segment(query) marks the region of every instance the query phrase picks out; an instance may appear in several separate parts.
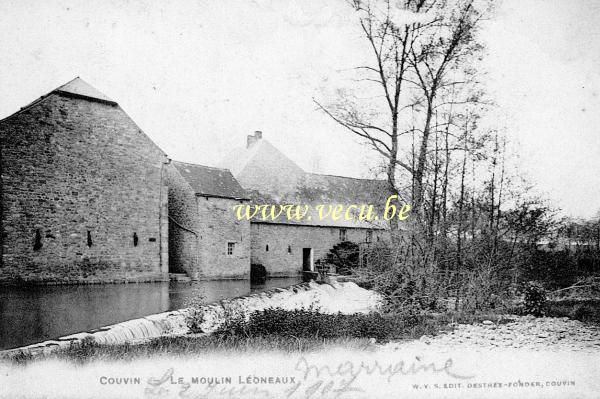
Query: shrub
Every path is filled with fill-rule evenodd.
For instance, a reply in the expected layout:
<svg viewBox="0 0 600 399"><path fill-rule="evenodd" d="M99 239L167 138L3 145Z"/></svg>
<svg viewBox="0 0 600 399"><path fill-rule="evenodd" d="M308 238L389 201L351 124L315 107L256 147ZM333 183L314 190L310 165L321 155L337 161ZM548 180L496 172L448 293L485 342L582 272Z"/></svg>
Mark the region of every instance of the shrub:
<svg viewBox="0 0 600 399"><path fill-rule="evenodd" d="M567 317L584 322L591 323L598 325L600 324L600 300L563 300L559 301L548 301L546 315L552 317Z"/></svg>
<svg viewBox="0 0 600 399"><path fill-rule="evenodd" d="M530 282L525 286L524 303L524 314L530 314L536 316L543 316L546 312L546 290L539 284L534 282Z"/></svg>
<svg viewBox="0 0 600 399"><path fill-rule="evenodd" d="M189 312L186 316L185 321L186 319L186 324L190 331L194 333L200 333L204 332L201 325L203 324L204 320L204 310L199 308L189 308Z"/></svg>
<svg viewBox="0 0 600 399"><path fill-rule="evenodd" d="M200 289L195 289L190 297L188 297L184 303L185 307L189 308L189 312L186 318L186 323L191 332L203 332L201 326L204 321L204 311L203 307L205 304L205 297L204 292Z"/></svg>
<svg viewBox="0 0 600 399"><path fill-rule="evenodd" d="M365 325L370 316L356 315L348 316L340 314L325 314L312 310L285 310L278 308L271 308L261 311L256 311L251 314L248 321L235 320L218 331L219 334L230 335L265 336L272 335L287 336L332 338L341 336L364 337L359 332L368 330ZM381 337L382 331L377 334Z"/></svg>
<svg viewBox="0 0 600 399"><path fill-rule="evenodd" d="M248 320L240 317L227 320L214 334L223 337L266 337L270 336L285 337L330 339L341 338L374 338L381 342L394 338L417 338L424 334L434 335L441 327L429 317L403 313L385 314L374 313L345 315L340 313L334 314L324 314L312 309L292 310L284 310L280 308L271 308L251 313Z"/></svg>
<svg viewBox="0 0 600 399"><path fill-rule="evenodd" d="M325 259L327 263L330 263L336 266L336 273L343 275L348 275L352 273L352 270L359 266L359 246L355 243L348 241L344 241L334 246L328 253Z"/></svg>

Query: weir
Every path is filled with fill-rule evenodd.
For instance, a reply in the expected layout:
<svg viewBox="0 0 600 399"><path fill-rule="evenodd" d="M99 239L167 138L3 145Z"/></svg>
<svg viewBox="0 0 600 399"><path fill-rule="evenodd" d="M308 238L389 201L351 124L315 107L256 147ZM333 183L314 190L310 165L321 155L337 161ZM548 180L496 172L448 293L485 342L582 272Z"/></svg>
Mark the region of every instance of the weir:
<svg viewBox="0 0 600 399"><path fill-rule="evenodd" d="M209 335L222 325L232 313L248 317L252 312L269 308L280 308L288 310L313 308L324 313L366 313L378 309L382 303L382 298L379 294L359 287L354 282L319 284L312 282L293 285L286 288L275 288L259 293L223 300L202 306L197 309L188 308L151 315L111 325L87 332L82 332L35 344L0 352L0 358L10 358L24 353L34 355L49 353L58 349L80 344L84 340L91 340L100 344L140 343L149 339L165 336L177 336L189 334L186 318L192 311L201 311L203 316L202 331Z"/></svg>

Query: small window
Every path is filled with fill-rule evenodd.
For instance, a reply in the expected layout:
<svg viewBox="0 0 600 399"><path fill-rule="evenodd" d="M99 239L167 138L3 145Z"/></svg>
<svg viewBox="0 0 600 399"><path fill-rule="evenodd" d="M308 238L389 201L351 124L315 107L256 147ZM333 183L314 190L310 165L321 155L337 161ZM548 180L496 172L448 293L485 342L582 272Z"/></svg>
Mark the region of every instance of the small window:
<svg viewBox="0 0 600 399"><path fill-rule="evenodd" d="M367 243L371 243L372 241L373 231L371 230L367 230L366 235L366 241Z"/></svg>
<svg viewBox="0 0 600 399"><path fill-rule="evenodd" d="M137 247L138 245L139 239L136 232L134 232L133 235L133 245Z"/></svg>
<svg viewBox="0 0 600 399"><path fill-rule="evenodd" d="M290 253L291 255L292 251L291 245L288 245L288 250L287 248L288 253Z"/></svg>
<svg viewBox="0 0 600 399"><path fill-rule="evenodd" d="M339 237L340 241L346 241L347 239L347 230L345 229L340 229L339 232Z"/></svg>
<svg viewBox="0 0 600 399"><path fill-rule="evenodd" d="M35 236L34 244L33 249L35 251L37 251L41 249L43 245L41 239L41 234L40 229L36 229Z"/></svg>
<svg viewBox="0 0 600 399"><path fill-rule="evenodd" d="M268 243L265 247L265 251L268 252L269 251L269 247Z"/></svg>
<svg viewBox="0 0 600 399"><path fill-rule="evenodd" d="M235 246L235 243L231 242L228 242L227 247L227 255L233 255Z"/></svg>

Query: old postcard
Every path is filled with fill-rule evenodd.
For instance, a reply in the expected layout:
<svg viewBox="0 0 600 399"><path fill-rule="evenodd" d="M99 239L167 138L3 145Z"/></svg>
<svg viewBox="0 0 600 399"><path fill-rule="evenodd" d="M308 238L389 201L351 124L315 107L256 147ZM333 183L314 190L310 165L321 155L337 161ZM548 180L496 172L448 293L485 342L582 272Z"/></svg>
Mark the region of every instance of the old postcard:
<svg viewBox="0 0 600 399"><path fill-rule="evenodd" d="M0 398L596 398L600 396L600 60L600 5L593 1L491 0L205 0L7 1L0 2L0 83Z"/></svg>

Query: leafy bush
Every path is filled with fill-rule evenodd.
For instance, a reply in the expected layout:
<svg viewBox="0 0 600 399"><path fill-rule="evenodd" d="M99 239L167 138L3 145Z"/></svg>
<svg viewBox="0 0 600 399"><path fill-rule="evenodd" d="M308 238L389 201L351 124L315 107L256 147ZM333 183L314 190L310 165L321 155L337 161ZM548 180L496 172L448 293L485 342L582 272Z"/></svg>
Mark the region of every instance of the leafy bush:
<svg viewBox="0 0 600 399"><path fill-rule="evenodd" d="M191 332L198 333L204 332L201 325L204 323L204 310L200 308L190 308L187 315L185 319L187 327L189 328Z"/></svg>
<svg viewBox="0 0 600 399"><path fill-rule="evenodd" d="M359 246L355 243L348 241L344 241L334 246L328 253L325 258L326 262L335 265L337 273L343 275L348 275L352 273L352 270L359 266Z"/></svg>
<svg viewBox="0 0 600 399"><path fill-rule="evenodd" d="M533 282L529 282L526 286L525 290L524 299L524 314L530 314L536 316L543 316L546 312L546 291L540 284Z"/></svg>
<svg viewBox="0 0 600 399"><path fill-rule="evenodd" d="M600 325L600 300L563 300L559 301L549 301L547 305L547 311L546 316L553 317L567 317L584 322Z"/></svg>
<svg viewBox="0 0 600 399"><path fill-rule="evenodd" d="M186 300L183 305L190 310L186 318L186 323L189 329L194 332L202 332L201 324L204 322L204 311L203 306L205 305L206 301L204 292L200 289L195 289L192 293Z"/></svg>
<svg viewBox="0 0 600 399"><path fill-rule="evenodd" d="M247 337L257 337L278 336L285 337L331 339L343 337L350 338L374 338L381 342L394 338L417 338L425 334L434 335L441 327L432 319L425 316L410 315L402 313L390 314L381 314L377 313L345 315L340 313L334 314L324 314L312 309L306 310L284 310L280 308L271 308L261 311L254 311L247 320L241 317L233 318L226 321L215 334L220 336Z"/></svg>
<svg viewBox="0 0 600 399"><path fill-rule="evenodd" d="M354 269L356 283L361 287L379 292L385 299L384 311L394 313L404 313L408 310L413 313L419 313L438 310L440 306L440 281L427 254L407 256L410 249L410 242L403 240L395 247L386 242L377 242L365 251L365 261L366 267Z"/></svg>
<svg viewBox="0 0 600 399"><path fill-rule="evenodd" d="M344 337L370 337L382 339L389 335L389 323L379 314L360 315L324 314L314 310L294 310L290 311L277 308L271 308L261 311L256 311L251 314L248 322L240 318L231 320L220 328L217 334L228 335L262 336L275 335L284 336L329 338Z"/></svg>

